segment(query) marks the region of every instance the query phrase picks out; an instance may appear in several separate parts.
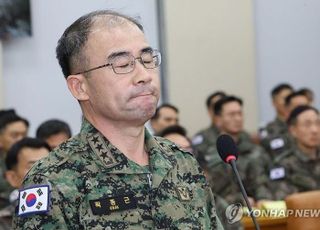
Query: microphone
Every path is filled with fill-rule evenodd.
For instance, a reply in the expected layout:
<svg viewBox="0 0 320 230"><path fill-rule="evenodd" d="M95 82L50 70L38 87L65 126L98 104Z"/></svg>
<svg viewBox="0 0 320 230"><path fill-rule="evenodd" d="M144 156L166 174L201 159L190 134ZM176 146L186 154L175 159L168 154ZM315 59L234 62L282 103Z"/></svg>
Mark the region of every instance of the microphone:
<svg viewBox="0 0 320 230"><path fill-rule="evenodd" d="M255 226L255 230L260 230L260 228L253 213L251 205L250 205L246 191L244 187L236 165L236 161L238 158L238 150L235 143L232 138L228 135L223 134L218 137L217 142L217 149L220 156L222 160L226 163L230 164L232 168L237 180L240 187L241 192L244 198L246 203L249 210L249 213Z"/></svg>

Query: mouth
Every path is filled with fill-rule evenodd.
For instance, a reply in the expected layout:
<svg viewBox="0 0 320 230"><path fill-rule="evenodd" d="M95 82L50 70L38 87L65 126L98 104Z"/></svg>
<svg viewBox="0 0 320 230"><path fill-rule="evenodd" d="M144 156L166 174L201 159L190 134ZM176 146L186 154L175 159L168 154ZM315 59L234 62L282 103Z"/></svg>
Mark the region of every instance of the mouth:
<svg viewBox="0 0 320 230"><path fill-rule="evenodd" d="M143 92L145 93L140 93L136 95L132 96L132 98L146 97L153 96L155 95L151 92Z"/></svg>

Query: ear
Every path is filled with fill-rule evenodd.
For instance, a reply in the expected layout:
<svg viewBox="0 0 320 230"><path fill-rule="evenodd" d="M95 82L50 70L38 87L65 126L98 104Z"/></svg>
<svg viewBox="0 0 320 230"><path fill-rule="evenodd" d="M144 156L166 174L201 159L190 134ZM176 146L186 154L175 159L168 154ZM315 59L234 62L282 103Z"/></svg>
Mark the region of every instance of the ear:
<svg viewBox="0 0 320 230"><path fill-rule="evenodd" d="M207 108L207 112L210 118L212 118L214 114L213 113L212 107L208 107L210 108Z"/></svg>
<svg viewBox="0 0 320 230"><path fill-rule="evenodd" d="M18 181L18 176L17 178L16 174L14 170L7 170L5 173L5 177L6 179L12 187L17 188L21 187L20 186L19 182Z"/></svg>
<svg viewBox="0 0 320 230"><path fill-rule="evenodd" d="M79 101L84 101L89 99L87 84L86 80L84 76L80 74L76 75L69 75L67 79L67 84L70 91L75 98Z"/></svg>
<svg viewBox="0 0 320 230"><path fill-rule="evenodd" d="M220 115L216 115L215 117L215 121L216 125L218 128L221 127L222 120Z"/></svg>
<svg viewBox="0 0 320 230"><path fill-rule="evenodd" d="M291 135L295 138L296 138L296 130L295 126L291 125L289 127L289 131Z"/></svg>

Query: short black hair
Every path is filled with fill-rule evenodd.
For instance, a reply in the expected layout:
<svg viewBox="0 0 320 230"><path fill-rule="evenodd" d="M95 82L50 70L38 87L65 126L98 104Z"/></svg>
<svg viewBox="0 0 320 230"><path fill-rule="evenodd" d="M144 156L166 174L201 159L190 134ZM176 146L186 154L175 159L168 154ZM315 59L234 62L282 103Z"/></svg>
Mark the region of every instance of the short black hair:
<svg viewBox="0 0 320 230"><path fill-rule="evenodd" d="M18 156L23 148L34 148L38 149L43 148L48 149L46 150L51 151L49 145L45 142L42 140L41 140L34 138L27 137L17 142L11 147L6 156L5 161L6 169L9 170L13 169L18 163Z"/></svg>
<svg viewBox="0 0 320 230"><path fill-rule="evenodd" d="M65 122L61 120L56 119L52 119L44 122L37 128L36 133L36 137L40 139L45 140L51 136L54 135L61 133L65 133L69 138L72 136L71 130L68 124Z"/></svg>
<svg viewBox="0 0 320 230"><path fill-rule="evenodd" d="M305 88L301 88L299 91L303 93L310 101L313 101L314 99L314 93L310 88L304 87Z"/></svg>
<svg viewBox="0 0 320 230"><path fill-rule="evenodd" d="M9 109L5 110L0 110L0 119L3 115L12 114L16 114L15 110L13 109Z"/></svg>
<svg viewBox="0 0 320 230"><path fill-rule="evenodd" d="M179 125L172 125L174 126L170 126L161 131L158 135L162 137L172 134L178 134L182 136L187 137L187 133L185 128Z"/></svg>
<svg viewBox="0 0 320 230"><path fill-rule="evenodd" d="M318 114L319 114L319 111L315 108L311 106L307 105L300 105L302 106L298 106L294 109L293 109L288 118L287 121L288 126L295 125L297 121L298 116L302 113L309 110L313 110L314 111Z"/></svg>
<svg viewBox="0 0 320 230"><path fill-rule="evenodd" d="M122 18L127 20L135 25L143 32L143 26L135 19L117 12L109 10L98 10L87 14L81 17L74 22L66 29L61 37L58 42L56 50L56 56L58 60L65 78L66 78L70 75L74 68L82 66L86 66L88 60L83 53L83 49L86 44L92 28L94 24L96 18L100 16L110 16L114 18Z"/></svg>
<svg viewBox="0 0 320 230"><path fill-rule="evenodd" d="M288 95L285 99L285 106L287 106L291 104L292 99L299 96L303 96L307 98L308 102L309 100L309 99L303 91L299 90L297 91L295 91Z"/></svg>
<svg viewBox="0 0 320 230"><path fill-rule="evenodd" d="M278 95L282 91L286 89L294 91L293 90L293 88L290 84L286 83L283 83L279 84L272 89L271 93L271 97L273 98Z"/></svg>
<svg viewBox="0 0 320 230"><path fill-rule="evenodd" d="M216 97L218 96L221 97L225 97L226 95L226 93L222 91L217 91L213 93L208 96L206 100L206 105L208 109L209 109L209 108L211 104L211 100Z"/></svg>
<svg viewBox="0 0 320 230"><path fill-rule="evenodd" d="M14 110L12 109L8 110L1 110L0 113L0 132L3 132L7 126L8 125L12 123L21 121L25 124L28 129L29 125L29 122L25 119L16 114Z"/></svg>
<svg viewBox="0 0 320 230"><path fill-rule="evenodd" d="M214 106L214 113L217 115L221 115L222 109L223 111L223 106L228 103L232 102L236 102L240 104L242 107L243 103L243 100L238 97L232 95L230 96L226 96L217 101Z"/></svg>
<svg viewBox="0 0 320 230"><path fill-rule="evenodd" d="M152 120L157 120L159 118L160 110L163 108L169 108L173 110L177 113L179 113L179 112L178 108L171 104L167 103L165 103L158 107L157 108L155 112L155 113L151 119Z"/></svg>

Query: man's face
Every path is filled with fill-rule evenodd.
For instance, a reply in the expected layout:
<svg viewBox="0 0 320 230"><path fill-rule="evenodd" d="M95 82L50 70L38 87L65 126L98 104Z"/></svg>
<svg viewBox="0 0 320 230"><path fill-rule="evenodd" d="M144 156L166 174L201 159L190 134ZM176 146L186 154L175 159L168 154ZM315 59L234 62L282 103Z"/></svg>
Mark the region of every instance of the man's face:
<svg viewBox="0 0 320 230"><path fill-rule="evenodd" d="M23 121L16 121L18 122L9 123L0 134L0 146L3 151L6 152L10 149L13 144L27 136L28 128Z"/></svg>
<svg viewBox="0 0 320 230"><path fill-rule="evenodd" d="M83 106L94 115L95 119L112 121L113 122L124 122L136 125L143 125L154 114L159 97L159 84L158 69L146 69L137 59L135 62L135 68L132 72L125 74L115 74L111 66L90 72L88 77L83 76L84 89L89 97L82 101ZM95 25L92 32L89 36L85 49L85 53L89 60L89 68L105 64L110 61L111 57L119 55L122 53L129 53L135 57L139 57L144 49L150 47L144 35L137 26L128 23L109 29L104 28L100 21L100 26Z"/></svg>
<svg viewBox="0 0 320 230"><path fill-rule="evenodd" d="M288 116L288 112L286 107L285 104L285 99L288 95L292 93L292 90L290 89L282 89L279 94L276 95L273 99L273 104L276 110L278 115L285 118Z"/></svg>
<svg viewBox="0 0 320 230"><path fill-rule="evenodd" d="M223 105L221 114L217 117L217 121L221 131L232 135L236 135L240 133L242 131L243 127L243 116L242 107L238 102L234 101L227 103Z"/></svg>
<svg viewBox="0 0 320 230"><path fill-rule="evenodd" d="M62 132L52 135L45 140L50 147L52 149L56 148L59 145L65 141L69 139L69 137L66 133Z"/></svg>
<svg viewBox="0 0 320 230"><path fill-rule="evenodd" d="M308 110L298 115L296 124L290 126L290 131L293 136L297 141L298 145L300 145L309 148L315 148L319 146L320 144L319 142L320 138L320 120L319 115L314 111L312 110Z"/></svg>
<svg viewBox="0 0 320 230"><path fill-rule="evenodd" d="M297 107L303 105L309 105L310 102L306 96L302 96L302 95L300 96L296 96L292 98L288 107L289 115L291 112L292 111Z"/></svg>
<svg viewBox="0 0 320 230"><path fill-rule="evenodd" d="M174 110L172 108L166 107L164 107L159 110L159 117L151 122L153 128L156 134L160 132L166 128L173 125L177 125L178 123L178 113Z"/></svg>
<svg viewBox="0 0 320 230"><path fill-rule="evenodd" d="M29 171L35 162L47 156L49 152L46 148L34 148L24 147L26 148L22 148L18 156L18 162L16 166L12 170L8 170L6 173L6 177L9 183L15 188L20 188L22 185L23 180L28 171Z"/></svg>

